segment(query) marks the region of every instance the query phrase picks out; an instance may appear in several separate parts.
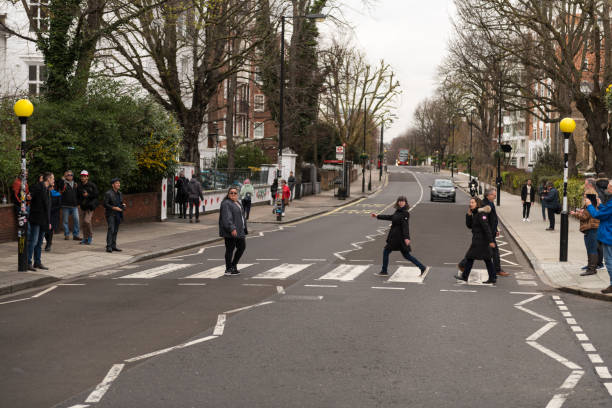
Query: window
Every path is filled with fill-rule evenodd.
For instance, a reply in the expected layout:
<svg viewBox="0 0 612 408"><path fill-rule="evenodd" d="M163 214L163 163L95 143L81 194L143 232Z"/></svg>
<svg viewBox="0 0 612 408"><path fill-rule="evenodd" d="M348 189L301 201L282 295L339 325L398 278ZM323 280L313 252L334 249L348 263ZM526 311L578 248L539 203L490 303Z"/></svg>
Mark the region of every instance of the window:
<svg viewBox="0 0 612 408"><path fill-rule="evenodd" d="M546 137L549 138L550 138L550 128L551 127L547 126L546 131Z"/></svg>
<svg viewBox="0 0 612 408"><path fill-rule="evenodd" d="M254 122L254 139L263 139L264 137L264 123L262 122Z"/></svg>
<svg viewBox="0 0 612 408"><path fill-rule="evenodd" d="M34 1L30 1L30 10L32 18L30 22L30 32L42 31L46 31L48 27L48 6L49 0L36 0Z"/></svg>
<svg viewBox="0 0 612 408"><path fill-rule="evenodd" d="M257 112L264 112L265 110L265 102L264 95L262 94L257 94L255 95L254 96L254 111Z"/></svg>
<svg viewBox="0 0 612 408"><path fill-rule="evenodd" d="M39 95L43 89L43 85L47 78L47 71L45 65L29 65L28 89L29 95Z"/></svg>
<svg viewBox="0 0 612 408"><path fill-rule="evenodd" d="M263 83L263 79L261 73L259 69L258 68L255 72L254 79L255 83L259 86L261 86Z"/></svg>

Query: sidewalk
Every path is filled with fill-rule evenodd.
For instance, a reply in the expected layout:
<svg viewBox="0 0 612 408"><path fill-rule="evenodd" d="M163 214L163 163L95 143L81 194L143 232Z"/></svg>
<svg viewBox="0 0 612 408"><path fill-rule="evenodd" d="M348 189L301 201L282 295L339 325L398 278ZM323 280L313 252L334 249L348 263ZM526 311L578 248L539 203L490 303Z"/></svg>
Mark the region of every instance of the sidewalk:
<svg viewBox="0 0 612 408"><path fill-rule="evenodd" d="M135 262L167 255L178 251L201 246L221 240L218 234L218 212L200 216L200 223L193 223L171 216L166 222L155 222L128 224L121 225L118 236L118 246L123 252L105 253L106 228L97 228L94 233L92 245L80 245L78 241L64 239L63 232L54 235L51 252L42 251L42 262L50 270L37 272L17 272L17 242L0 243L0 295L16 292L24 289L41 286L64 279L70 279L103 270L117 268ZM286 215L281 222L276 221L276 215L272 213L272 205L257 205L252 207L249 223L253 232L258 228L264 228L262 224L285 224L320 215L362 198L361 187L361 177L350 185L352 196L345 200L339 200L333 196L333 191L325 191L320 194L292 201L285 211ZM371 195L387 181L384 176L380 186L378 179L373 177Z"/></svg>
<svg viewBox="0 0 612 408"><path fill-rule="evenodd" d="M568 235L568 262L559 262L560 242L560 215L556 216L555 232L545 231L548 226L548 221L543 221L540 203L533 203L530 213L530 222L522 222L522 202L520 196L514 195L502 190L500 204L497 208L498 216L504 227L519 245L540 278L547 284L562 291L581 295L587 297L612 301L612 295L602 294L601 290L609 285L610 279L606 269L600 269L597 274L583 277L578 275L582 272L581 267L587 264L583 234L579 230L579 221L573 217L569 216ZM467 174L461 173L455 176L455 184L467 192L469 179Z"/></svg>

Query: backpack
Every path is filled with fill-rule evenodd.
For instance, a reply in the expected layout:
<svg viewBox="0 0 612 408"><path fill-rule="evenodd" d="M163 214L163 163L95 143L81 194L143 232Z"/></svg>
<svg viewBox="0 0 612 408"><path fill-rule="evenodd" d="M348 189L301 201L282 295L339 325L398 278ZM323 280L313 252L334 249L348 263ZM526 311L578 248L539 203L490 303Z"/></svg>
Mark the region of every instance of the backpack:
<svg viewBox="0 0 612 408"><path fill-rule="evenodd" d="M250 192L247 192L245 195L244 200L247 201L251 201L252 197Z"/></svg>

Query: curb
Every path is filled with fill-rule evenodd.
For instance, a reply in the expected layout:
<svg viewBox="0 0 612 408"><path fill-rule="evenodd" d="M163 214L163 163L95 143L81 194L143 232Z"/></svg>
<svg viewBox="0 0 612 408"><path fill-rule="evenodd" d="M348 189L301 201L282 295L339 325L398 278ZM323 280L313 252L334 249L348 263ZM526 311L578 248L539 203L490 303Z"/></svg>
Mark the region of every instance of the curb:
<svg viewBox="0 0 612 408"><path fill-rule="evenodd" d="M45 276L28 281L21 282L16 284L3 287L0 287L0 296L11 294L27 289L43 286L60 281L68 281L101 271L120 267L141 261L153 259L201 246L223 241L222 237L216 237L162 250L154 252L150 252L137 255L125 261L87 270L70 275L63 278L58 278L51 276ZM376 189L364 196L356 197L330 209L321 211L293 219L279 222L275 221L265 222L250 222L254 224L275 224L279 225L292 223L315 217L321 215L369 196L381 190L386 184L382 184Z"/></svg>
<svg viewBox="0 0 612 408"><path fill-rule="evenodd" d="M556 284L550 280L540 265L536 257L529 249L528 245L522 240L517 232L505 222L502 216L498 213L498 219L514 240L521 251L528 261L531 266L543 283L559 291L576 295L588 298L612 302L612 296L597 292L590 291L575 287L561 286ZM460 188L467 193L462 186Z"/></svg>

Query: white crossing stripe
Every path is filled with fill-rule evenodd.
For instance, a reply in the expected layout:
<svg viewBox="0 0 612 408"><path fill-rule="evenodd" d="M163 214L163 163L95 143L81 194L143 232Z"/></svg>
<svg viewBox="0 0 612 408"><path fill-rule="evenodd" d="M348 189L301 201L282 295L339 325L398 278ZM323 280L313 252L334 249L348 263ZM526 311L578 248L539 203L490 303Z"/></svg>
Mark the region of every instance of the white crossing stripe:
<svg viewBox="0 0 612 408"><path fill-rule="evenodd" d="M323 280L353 281L357 277L367 270L371 265L357 265L341 264L320 278L318 279Z"/></svg>
<svg viewBox="0 0 612 408"><path fill-rule="evenodd" d="M205 271L201 272L181 278L182 279L216 279L224 275L225 271L225 265L221 265L209 269ZM238 264L238 269L244 269L254 264Z"/></svg>
<svg viewBox="0 0 612 408"><path fill-rule="evenodd" d="M485 269L472 269L468 280L468 283L473 284L479 284L488 280L488 271Z"/></svg>
<svg viewBox="0 0 612 408"><path fill-rule="evenodd" d="M125 279L149 279L158 277L175 271L193 266L193 264L175 264L172 263L142 271L119 277Z"/></svg>
<svg viewBox="0 0 612 408"><path fill-rule="evenodd" d="M421 276L421 272L419 268L415 267L410 267L401 266L397 270L388 280L388 282L416 283L422 283L424 279L424 276Z"/></svg>
<svg viewBox="0 0 612 408"><path fill-rule="evenodd" d="M253 277L257 279L286 279L291 276L307 268L313 264L289 264L285 263L278 266L267 271L261 273Z"/></svg>
<svg viewBox="0 0 612 408"><path fill-rule="evenodd" d="M598 367L595 367L597 373L600 378L605 379L612 379L612 376L610 372L609 371L608 367L600 366L596 366Z"/></svg>
<svg viewBox="0 0 612 408"><path fill-rule="evenodd" d="M533 281L525 280L518 280L517 278L517 283L522 286L538 286L537 282Z"/></svg>

